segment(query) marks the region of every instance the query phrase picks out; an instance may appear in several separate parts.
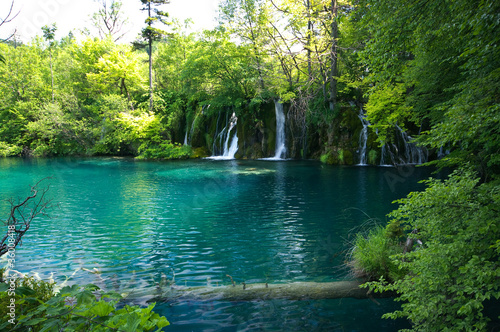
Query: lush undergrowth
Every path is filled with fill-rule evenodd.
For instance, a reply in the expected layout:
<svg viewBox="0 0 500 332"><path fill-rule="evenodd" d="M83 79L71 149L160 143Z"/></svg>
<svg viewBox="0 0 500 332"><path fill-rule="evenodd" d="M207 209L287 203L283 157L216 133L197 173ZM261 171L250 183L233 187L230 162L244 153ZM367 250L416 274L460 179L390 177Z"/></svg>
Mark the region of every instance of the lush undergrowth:
<svg viewBox="0 0 500 332"><path fill-rule="evenodd" d="M398 318L405 317L411 320L415 331L483 331L487 329L490 318L496 319L497 312L492 318L485 315L485 308L491 305L491 300L500 298L500 193L499 183L482 183L471 171L454 172L446 181L427 180L428 188L423 192L413 192L406 198L398 201L401 207L390 214L391 221L386 228L375 228L366 237L358 235L352 256L353 260L351 264L357 274L373 280L364 285L377 292L396 291L402 304L401 310L386 314L386 318ZM403 242L398 234L404 231L408 240Z"/></svg>
<svg viewBox="0 0 500 332"><path fill-rule="evenodd" d="M8 283L0 283L0 330L5 331L94 331L126 331L130 332L147 331L159 331L164 327L169 325L168 320L153 311L155 304L152 304L146 308L141 308L137 306L121 305L122 296L114 292L103 292L96 286L90 284L82 287L77 285L63 287L60 291L54 292L55 284L40 280L36 280L32 277L24 277Z"/></svg>

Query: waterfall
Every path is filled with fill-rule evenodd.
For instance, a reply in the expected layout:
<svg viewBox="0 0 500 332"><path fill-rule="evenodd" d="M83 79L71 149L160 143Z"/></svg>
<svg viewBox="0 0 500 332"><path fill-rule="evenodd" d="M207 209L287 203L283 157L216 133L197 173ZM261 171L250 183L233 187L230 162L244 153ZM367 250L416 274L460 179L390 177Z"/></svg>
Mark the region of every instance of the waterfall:
<svg viewBox="0 0 500 332"><path fill-rule="evenodd" d="M276 100L273 102L275 103L276 125L276 133L275 152L275 156L268 158L263 158L260 160L282 160L286 157L285 124L285 117L283 104Z"/></svg>
<svg viewBox="0 0 500 332"><path fill-rule="evenodd" d="M280 159L285 156L286 152L285 139L285 118L283 104L275 100L276 124L276 147L275 152L274 159Z"/></svg>
<svg viewBox="0 0 500 332"><path fill-rule="evenodd" d="M234 112L233 113L229 121L226 122L226 126L222 129L220 133L216 133L216 137L214 141L213 155L211 157L207 157L207 159L220 160L227 160L234 159L235 154L238 149L238 143L237 130L235 130L234 134L231 136L232 131L236 126L238 120ZM216 154L222 152L222 155L218 155ZM219 146L217 146L217 141L219 141Z"/></svg>
<svg viewBox="0 0 500 332"><path fill-rule="evenodd" d="M437 158L440 159L441 159L445 157L449 154L450 154L450 150L444 150L444 147L440 147L440 148L437 153Z"/></svg>
<svg viewBox="0 0 500 332"><path fill-rule="evenodd" d="M186 126L186 130L183 144L186 146L191 145L192 141L193 131L194 133L194 127L196 118L196 114L191 125L190 131L188 125Z"/></svg>
<svg viewBox="0 0 500 332"><path fill-rule="evenodd" d="M358 116L361 121L363 128L361 132L360 131L359 144L359 151L360 159L359 166L363 166L367 165L367 150L368 130L369 122L366 118L366 116L362 108L360 108L360 111Z"/></svg>
<svg viewBox="0 0 500 332"><path fill-rule="evenodd" d="M410 136L397 125L396 126L400 136L397 138L401 140L401 144L399 144L403 149L403 151L398 151L399 163L404 164L421 164L427 162L428 156L428 152L426 148L417 146L416 144L412 142L413 138Z"/></svg>

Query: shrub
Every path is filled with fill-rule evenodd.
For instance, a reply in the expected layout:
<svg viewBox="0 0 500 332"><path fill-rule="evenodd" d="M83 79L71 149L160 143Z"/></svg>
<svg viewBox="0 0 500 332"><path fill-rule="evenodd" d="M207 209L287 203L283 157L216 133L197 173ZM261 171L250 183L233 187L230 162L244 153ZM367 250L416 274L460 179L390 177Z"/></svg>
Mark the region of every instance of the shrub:
<svg viewBox="0 0 500 332"><path fill-rule="evenodd" d="M2 141L0 141L0 156L3 157L16 156L20 155L22 151L22 147L14 145L12 145Z"/></svg>
<svg viewBox="0 0 500 332"><path fill-rule="evenodd" d="M158 144L154 144L150 145L147 143L142 144L139 150L140 155L136 158L141 159L186 159L190 157L191 153L191 148L188 146L184 146L180 144L168 141Z"/></svg>
<svg viewBox="0 0 500 332"><path fill-rule="evenodd" d="M391 256L401 252L402 248L396 240L388 235L385 228L379 226L369 231L368 236L358 233L355 240L355 245L352 251L352 259L350 263L356 277L362 277L371 280L378 280L383 277L386 280L394 281L400 279L404 271L399 270L397 264L392 261Z"/></svg>
<svg viewBox="0 0 500 332"><path fill-rule="evenodd" d="M394 255L391 262L401 269L407 269L408 273L400 281L390 284L383 280L365 285L376 291L395 291L400 295L398 300L403 302L401 310L383 316L389 318L405 317L411 319L415 331L486 331L489 319L485 313L485 307L491 304L490 300L500 298L500 214L500 187L494 183L479 184L479 180L472 172L460 171L452 174L446 181L432 180L427 181L428 187L424 192L415 192L398 202L403 204L389 215L395 222L407 225L407 229L419 230L410 236L422 243L418 249L403 255Z"/></svg>
<svg viewBox="0 0 500 332"><path fill-rule="evenodd" d="M83 287L76 285L63 287L57 294L53 294L54 284L35 280L31 278L20 278L15 281L15 318L8 315L9 311L7 305L11 303L12 294L8 284L0 283L0 330L21 331L126 331L134 332L139 331L158 331L169 324L166 318L153 312L154 304L144 308L126 305L118 310L117 305L122 298L119 294L112 292L103 293L96 285L87 285Z"/></svg>

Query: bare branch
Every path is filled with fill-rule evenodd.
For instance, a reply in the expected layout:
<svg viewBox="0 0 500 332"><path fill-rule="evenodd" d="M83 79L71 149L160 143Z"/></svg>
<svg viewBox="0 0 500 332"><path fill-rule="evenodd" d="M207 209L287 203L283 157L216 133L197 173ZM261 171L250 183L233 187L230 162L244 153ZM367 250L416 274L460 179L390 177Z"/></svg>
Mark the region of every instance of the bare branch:
<svg viewBox="0 0 500 332"><path fill-rule="evenodd" d="M15 14L13 14L15 0L12 0L10 8L8 13L5 17L4 19L0 18L0 27L4 25L5 24L9 23L13 20L18 16L20 12L19 11ZM4 39L1 39L1 42L5 42L11 39L16 34L17 30L15 30L10 36Z"/></svg>
<svg viewBox="0 0 500 332"><path fill-rule="evenodd" d="M50 187L49 185L42 189L38 188L41 182L51 178L44 178L31 187L31 194L21 201L15 204L13 199L9 200L11 207L11 211L8 219L4 223L8 228L7 232L0 242L0 257L21 243L22 238L29 229L33 220L40 215L46 215L45 210L50 207L51 201L46 199L46 194Z"/></svg>

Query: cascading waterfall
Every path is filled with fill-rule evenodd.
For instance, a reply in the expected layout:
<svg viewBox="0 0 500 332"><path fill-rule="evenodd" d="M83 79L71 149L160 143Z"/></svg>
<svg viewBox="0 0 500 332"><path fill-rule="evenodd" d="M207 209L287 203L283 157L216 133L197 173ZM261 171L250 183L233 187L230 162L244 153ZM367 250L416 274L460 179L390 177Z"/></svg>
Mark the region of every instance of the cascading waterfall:
<svg viewBox="0 0 500 332"><path fill-rule="evenodd" d="M182 143L186 146L189 145L189 147L192 143L192 140L195 126L195 122L198 115L198 113L197 112L194 116L190 129L188 123L186 126L186 130L184 139L184 143ZM207 110L210 108L210 105L203 105L201 111L202 116L205 112Z"/></svg>
<svg viewBox="0 0 500 332"><path fill-rule="evenodd" d="M195 122L196 118L196 114L191 125L191 127L189 131L189 126L186 127L186 131L184 139L184 145L186 146L191 145L194 129Z"/></svg>
<svg viewBox="0 0 500 332"><path fill-rule="evenodd" d="M275 103L276 125L276 135L275 150L275 154L273 157L260 159L263 160L283 160L286 156L286 151L285 128L285 117L283 104L276 100L273 102Z"/></svg>
<svg viewBox="0 0 500 332"><path fill-rule="evenodd" d="M280 159L285 156L286 152L285 139L285 118L283 104L275 100L276 124L276 146L274 159Z"/></svg>
<svg viewBox="0 0 500 332"><path fill-rule="evenodd" d="M231 136L232 131L236 126L238 120L234 112L233 113L229 121L226 121L226 126L222 129L220 133L216 134L216 138L214 139L213 154L211 157L207 157L207 159L220 160L228 160L233 159L238 149L238 142L237 129ZM217 153L222 153L222 155L217 155ZM219 143L217 146L217 141Z"/></svg>
<svg viewBox="0 0 500 332"><path fill-rule="evenodd" d="M417 146L416 144L412 142L412 137L410 136L397 125L396 126L399 132L399 137L402 141L400 145L404 148L404 151L400 151L399 155L399 159L401 164L421 164L427 162L428 156L428 152L426 148Z"/></svg>
<svg viewBox="0 0 500 332"><path fill-rule="evenodd" d="M416 144L412 142L412 137L410 136L397 125L396 126L397 132L395 136L395 142L388 144L386 143L381 146L381 153L380 166L387 166L411 164L421 164L427 162L428 156L428 152L426 148L417 146Z"/></svg>
<svg viewBox="0 0 500 332"><path fill-rule="evenodd" d="M358 116L362 123L363 127L362 131L360 132L359 143L359 153L360 159L359 166L363 166L367 165L367 151L368 131L368 127L370 124L368 120L366 118L363 108L360 108L360 112Z"/></svg>

